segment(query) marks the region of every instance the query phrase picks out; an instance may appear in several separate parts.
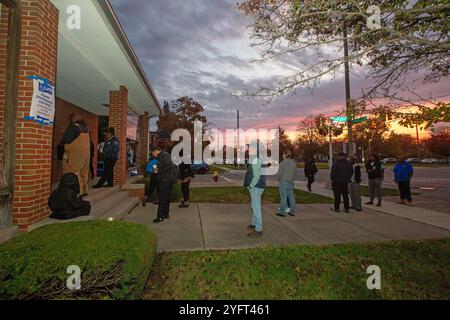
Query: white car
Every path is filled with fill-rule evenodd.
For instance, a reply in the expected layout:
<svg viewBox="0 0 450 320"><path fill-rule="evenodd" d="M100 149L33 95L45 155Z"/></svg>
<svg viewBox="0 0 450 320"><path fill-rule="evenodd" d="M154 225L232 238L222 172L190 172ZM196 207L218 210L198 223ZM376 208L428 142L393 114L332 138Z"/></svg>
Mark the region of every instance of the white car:
<svg viewBox="0 0 450 320"><path fill-rule="evenodd" d="M385 164L388 163L396 163L397 161L397 159L395 158L386 158L380 161Z"/></svg>
<svg viewBox="0 0 450 320"><path fill-rule="evenodd" d="M422 161L422 159L418 158L410 158L406 160L407 162L414 163L421 163Z"/></svg>
<svg viewBox="0 0 450 320"><path fill-rule="evenodd" d="M429 159L425 159L420 163L427 164L440 164L445 163L445 160L438 159L434 158L427 158Z"/></svg>

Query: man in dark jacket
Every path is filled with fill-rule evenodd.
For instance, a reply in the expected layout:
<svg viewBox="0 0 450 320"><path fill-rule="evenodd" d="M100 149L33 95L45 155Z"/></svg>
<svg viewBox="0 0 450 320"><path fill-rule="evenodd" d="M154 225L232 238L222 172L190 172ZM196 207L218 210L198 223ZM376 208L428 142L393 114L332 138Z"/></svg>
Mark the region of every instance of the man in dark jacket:
<svg viewBox="0 0 450 320"><path fill-rule="evenodd" d="M309 158L305 163L305 166L304 171L306 179L307 177L308 182L307 186L309 191L312 192L312 186L315 181L315 177L318 172L318 169L313 158Z"/></svg>
<svg viewBox="0 0 450 320"><path fill-rule="evenodd" d="M356 209L356 211L361 212L362 210L362 206L361 189L360 185L361 181L361 169L355 157L351 157L350 160L353 166L353 173L350 184L349 185L349 191L352 205L352 209Z"/></svg>
<svg viewBox="0 0 450 320"><path fill-rule="evenodd" d="M159 199L157 217L153 222L158 223L162 222L166 219L169 219L170 203L173 186L177 181L178 175L177 169L172 161L170 154L162 150L158 147L152 147L152 156L158 160L158 164L154 171L157 176L158 186L158 197Z"/></svg>
<svg viewBox="0 0 450 320"><path fill-rule="evenodd" d="M334 212L340 212L341 196L344 201L345 212L349 213L350 211L349 192L348 187L353 175L353 167L350 161L346 157L346 153L340 153L337 161L333 164L331 172L331 178L334 195Z"/></svg>
<svg viewBox="0 0 450 320"><path fill-rule="evenodd" d="M382 206L382 183L384 179L384 164L380 161L378 156L374 154L370 154L369 160L366 164L366 171L368 175L369 183L369 191L370 201L366 205L373 205L376 196L378 200L377 206L380 207Z"/></svg>
<svg viewBox="0 0 450 320"><path fill-rule="evenodd" d="M105 183L107 183L106 187L114 187L114 168L117 161L119 157L119 140L115 136L115 128L109 128L105 134L106 140L103 150L104 172L102 177L98 183L93 188L97 189L105 186Z"/></svg>

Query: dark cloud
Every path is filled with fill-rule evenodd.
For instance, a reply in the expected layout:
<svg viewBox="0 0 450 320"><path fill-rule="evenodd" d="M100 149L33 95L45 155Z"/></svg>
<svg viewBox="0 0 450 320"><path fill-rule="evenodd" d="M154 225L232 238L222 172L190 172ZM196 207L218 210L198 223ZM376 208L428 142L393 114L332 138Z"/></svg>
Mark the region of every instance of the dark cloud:
<svg viewBox="0 0 450 320"><path fill-rule="evenodd" d="M205 106L209 121L222 128L233 128L236 122L235 111L239 108L243 113L242 126L271 127L281 126L294 128L300 119L310 114L325 113L342 110L345 104L344 85L341 76L332 81L325 82L311 94L310 90L298 88L295 93L280 98L268 105L258 100L236 99L231 93L245 89L257 89L263 84L276 84L280 77L276 70L291 72L295 71L300 61L307 61L308 57L294 54L282 57L277 63L277 69L268 70L267 74L261 73L262 67L250 61L259 57L251 47L246 26L250 22L235 9L237 0L110 0L118 15L147 73L160 100L172 100L185 95L195 98ZM357 95L372 82L361 73L352 75L352 92ZM449 81L445 81L432 89L434 94L448 94ZM426 92L425 88L419 86L418 90Z"/></svg>

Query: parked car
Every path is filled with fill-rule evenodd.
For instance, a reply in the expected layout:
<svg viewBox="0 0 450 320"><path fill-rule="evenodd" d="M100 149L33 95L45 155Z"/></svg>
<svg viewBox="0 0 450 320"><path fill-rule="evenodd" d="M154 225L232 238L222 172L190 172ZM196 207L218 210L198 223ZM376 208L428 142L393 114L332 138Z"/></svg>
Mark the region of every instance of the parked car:
<svg viewBox="0 0 450 320"><path fill-rule="evenodd" d="M385 164L388 163L396 163L397 161L397 159L392 157L390 158L386 158L380 161Z"/></svg>
<svg viewBox="0 0 450 320"><path fill-rule="evenodd" d="M422 159L418 158L410 158L406 160L407 162L414 163L421 163L422 161Z"/></svg>
<svg viewBox="0 0 450 320"><path fill-rule="evenodd" d="M428 159L423 159L421 163L426 164L445 164L446 162L447 161L443 159L431 158L426 158Z"/></svg>
<svg viewBox="0 0 450 320"><path fill-rule="evenodd" d="M199 174L208 174L206 173L210 172L210 167L209 165L205 163L200 163L202 164L192 164L192 166L191 167L193 172Z"/></svg>

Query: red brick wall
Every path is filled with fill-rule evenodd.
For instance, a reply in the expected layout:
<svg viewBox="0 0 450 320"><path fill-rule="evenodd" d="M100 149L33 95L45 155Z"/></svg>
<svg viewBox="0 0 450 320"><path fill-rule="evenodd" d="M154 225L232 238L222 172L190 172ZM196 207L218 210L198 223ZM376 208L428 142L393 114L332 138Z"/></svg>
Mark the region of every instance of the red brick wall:
<svg viewBox="0 0 450 320"><path fill-rule="evenodd" d="M139 152L137 160L138 168L139 169L141 174L143 174L144 173L142 169L143 166L148 162L149 154L149 114L145 111L144 115L140 116L140 121L141 129L140 127L139 148Z"/></svg>
<svg viewBox="0 0 450 320"><path fill-rule="evenodd" d="M18 120L16 140L16 170L14 186L13 209L13 223L19 226L20 230L25 231L30 224L42 220L49 216L48 199L51 189L52 145L53 128L48 126L43 127L31 121L24 121L24 117L29 115L34 82L26 77L34 75L44 77L55 83L56 79L58 24L59 12L49 0L29 0L21 2L22 9L21 16L21 44L19 78L18 115Z"/></svg>
<svg viewBox="0 0 450 320"><path fill-rule="evenodd" d="M90 137L97 151L98 139L98 125L99 117L96 115L80 108L71 103L57 97L56 102L55 122L53 134L52 159L52 185L58 183L62 175L63 169L62 161L57 159L57 149L58 145L62 139L63 135L67 128L69 116L74 112L78 112L82 117L88 126L90 133ZM94 171L96 174L97 152L95 152L94 162Z"/></svg>
<svg viewBox="0 0 450 320"><path fill-rule="evenodd" d="M5 90L6 57L7 59L7 46L8 24L8 10L6 6L0 4L1 9L0 20L0 171L3 165L3 133L4 123L3 125L4 117Z"/></svg>
<svg viewBox="0 0 450 320"><path fill-rule="evenodd" d="M120 147L119 158L116 164L115 169L114 184L122 186L126 183L127 178L126 159L126 136L127 122L128 100L128 91L126 87L121 86L119 90L110 92L109 119L109 126L115 129L116 136L120 143Z"/></svg>

